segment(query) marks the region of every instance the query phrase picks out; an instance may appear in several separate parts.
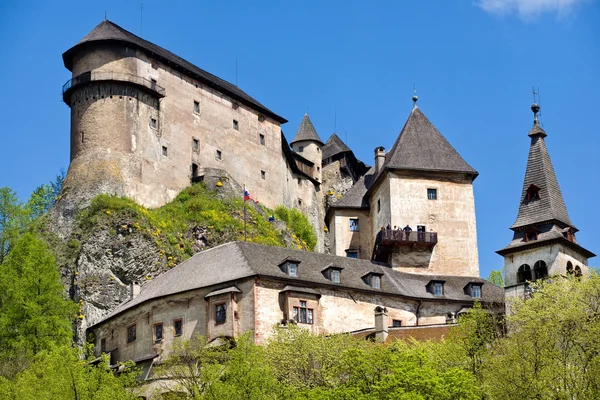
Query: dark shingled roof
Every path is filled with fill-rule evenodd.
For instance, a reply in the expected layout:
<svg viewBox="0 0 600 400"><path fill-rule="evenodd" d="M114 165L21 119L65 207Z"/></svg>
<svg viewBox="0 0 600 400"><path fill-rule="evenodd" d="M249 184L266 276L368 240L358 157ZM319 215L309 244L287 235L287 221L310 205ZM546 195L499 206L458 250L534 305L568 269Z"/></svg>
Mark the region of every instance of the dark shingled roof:
<svg viewBox="0 0 600 400"><path fill-rule="evenodd" d="M81 49L91 43L104 42L119 42L130 46L139 48L183 73L191 77L196 79L206 85L214 88L236 100L241 102L281 123L287 122L287 120L271 111L256 100L234 85L207 72L178 56L163 48L141 38L110 21L104 20L73 47L63 54L63 59L65 67L72 71L73 55Z"/></svg>
<svg viewBox="0 0 600 400"><path fill-rule="evenodd" d="M393 146L387 154L383 168L394 169L419 170L429 171L460 172L470 174L476 177L479 173L468 164L416 106L412 111L399 136Z"/></svg>
<svg viewBox="0 0 600 400"><path fill-rule="evenodd" d="M301 141L314 141L318 143L323 147L323 143L317 133L308 115L309 114L305 114L294 138L290 143L291 144Z"/></svg>
<svg viewBox="0 0 600 400"><path fill-rule="evenodd" d="M531 137L530 149L517 219L511 227L513 229L529 225L547 221L556 220L574 228L573 224L569 218L565 204L544 139L546 134L536 123L528 135ZM539 199L530 201L527 201L527 189L532 185L539 187Z"/></svg>
<svg viewBox="0 0 600 400"><path fill-rule="evenodd" d="M322 159L326 159L335 155L342 153L351 151L343 141L334 133L330 137L325 144L322 149Z"/></svg>
<svg viewBox="0 0 600 400"><path fill-rule="evenodd" d="M373 183L376 177L375 172L375 166L372 166L343 196L343 197L336 202L330 205L330 209L339 208L353 208L368 209L369 207L368 197L366 195Z"/></svg>
<svg viewBox="0 0 600 400"><path fill-rule="evenodd" d="M422 275L396 271L389 267L376 262L268 246L244 242L231 242L199 253L153 280L143 286L139 295L119 306L98 324L150 300L191 290L223 284L230 286L232 281L258 276L280 279L299 287L306 287L318 291L320 287L337 287L406 297L415 299L453 301L471 303L473 298L464 293L464 287L470 282L483 283L482 301L502 303L505 297L502 289L478 277ZM329 264L343 268L340 285L334 284L324 276L323 271ZM426 286L432 279L445 281L444 296L434 296L426 290ZM278 266L285 260L291 259L299 262L297 277L291 277ZM372 288L361 278L370 273L382 274L381 289Z"/></svg>

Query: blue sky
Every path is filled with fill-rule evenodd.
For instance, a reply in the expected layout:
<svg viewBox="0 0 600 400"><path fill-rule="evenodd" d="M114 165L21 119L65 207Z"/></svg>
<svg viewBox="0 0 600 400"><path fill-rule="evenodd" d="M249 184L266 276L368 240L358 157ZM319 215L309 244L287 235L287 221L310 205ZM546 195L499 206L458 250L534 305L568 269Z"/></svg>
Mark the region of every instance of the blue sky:
<svg viewBox="0 0 600 400"><path fill-rule="evenodd" d="M481 173L475 182L481 276L504 265L501 257L493 253L511 241L510 227L516 217L529 144L527 133L532 123L532 85L540 86L543 126L549 135L546 140L572 221L581 230L577 237L582 246L600 253L598 199L600 195L600 133L598 128L600 81L600 2L596 0L497 0L379 1L376 6L357 1L246 2L242 1L143 1L143 37L166 48L221 78L235 82L236 58L240 87L290 122L282 127L291 140L306 109L324 142L335 129L364 162L371 163L375 146L390 148L411 111L413 85L416 81L420 108L467 161ZM0 4L0 73L4 95L0 97L0 122L3 150L0 159L0 186L10 186L24 199L40 184L49 181L69 163L69 108L62 102L61 87L70 77L60 56L103 20L106 10L108 19L140 35L140 1L49 1L3 0Z"/></svg>

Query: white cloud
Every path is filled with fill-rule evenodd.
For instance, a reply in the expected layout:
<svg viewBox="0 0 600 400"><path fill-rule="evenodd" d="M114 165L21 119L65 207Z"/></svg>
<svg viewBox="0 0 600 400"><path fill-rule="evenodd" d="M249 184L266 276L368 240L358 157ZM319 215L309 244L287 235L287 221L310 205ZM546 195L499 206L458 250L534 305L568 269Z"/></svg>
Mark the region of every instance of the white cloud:
<svg viewBox="0 0 600 400"><path fill-rule="evenodd" d="M545 12L556 12L560 17L570 13L575 6L589 0L477 0L477 5L487 12L498 14L508 14L514 12L524 18L528 18L533 17Z"/></svg>

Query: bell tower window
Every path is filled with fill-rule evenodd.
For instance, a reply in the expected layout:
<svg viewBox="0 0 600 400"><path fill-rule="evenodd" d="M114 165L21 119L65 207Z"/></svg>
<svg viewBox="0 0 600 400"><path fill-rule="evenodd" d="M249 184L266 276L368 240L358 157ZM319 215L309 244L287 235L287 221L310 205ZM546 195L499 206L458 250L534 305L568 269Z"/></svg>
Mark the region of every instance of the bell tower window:
<svg viewBox="0 0 600 400"><path fill-rule="evenodd" d="M547 266L545 262L541 260L538 260L534 265L534 269L536 280L538 279L542 279L548 277L548 271Z"/></svg>
<svg viewBox="0 0 600 400"><path fill-rule="evenodd" d="M527 281L531 281L532 279L532 275L530 266L528 264L524 264L519 267L517 275L517 283L523 283Z"/></svg>
<svg viewBox="0 0 600 400"><path fill-rule="evenodd" d="M528 188L526 192L526 202L530 202L541 199L540 198L540 188L533 184L531 184Z"/></svg>

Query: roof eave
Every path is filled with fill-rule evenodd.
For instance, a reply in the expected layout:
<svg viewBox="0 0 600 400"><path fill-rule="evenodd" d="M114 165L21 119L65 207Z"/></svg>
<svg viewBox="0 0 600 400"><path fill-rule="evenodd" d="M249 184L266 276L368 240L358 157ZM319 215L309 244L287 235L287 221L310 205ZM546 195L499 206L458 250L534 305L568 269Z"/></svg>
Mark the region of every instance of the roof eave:
<svg viewBox="0 0 600 400"><path fill-rule="evenodd" d="M596 256L595 254L576 243L570 241L565 238L555 237L557 238L553 238L544 240L527 242L525 244L512 247L506 247L500 250L496 251L497 254L504 256L513 253L540 247L557 243L563 244L577 251L583 255L587 258L592 258Z"/></svg>

